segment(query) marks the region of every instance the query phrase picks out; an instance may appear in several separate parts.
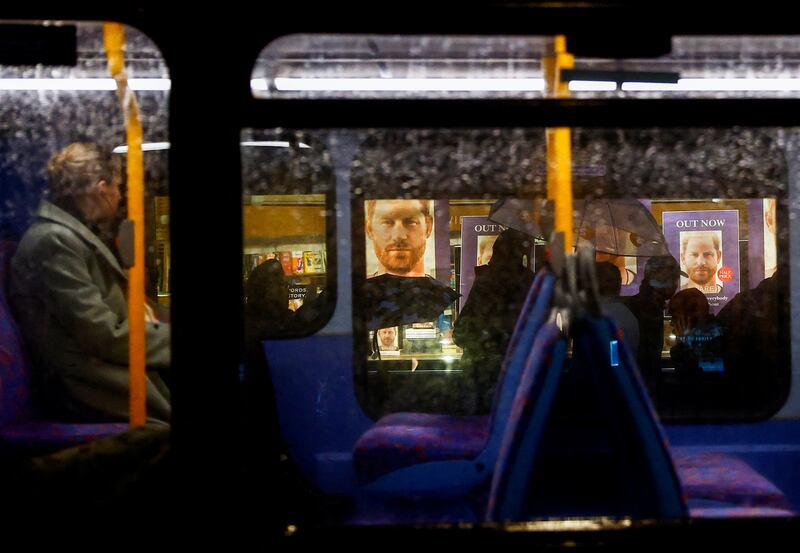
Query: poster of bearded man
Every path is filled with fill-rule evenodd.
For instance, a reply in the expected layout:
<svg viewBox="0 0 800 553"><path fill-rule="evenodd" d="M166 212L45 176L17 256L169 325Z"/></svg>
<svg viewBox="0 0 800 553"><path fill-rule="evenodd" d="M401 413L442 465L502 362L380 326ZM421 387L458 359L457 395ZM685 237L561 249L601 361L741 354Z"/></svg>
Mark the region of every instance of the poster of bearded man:
<svg viewBox="0 0 800 553"><path fill-rule="evenodd" d="M734 296L740 291L739 238L739 212L734 210L663 211L662 218L664 235L670 250L687 276L681 278L681 290L694 288L706 295L712 313L716 313Z"/></svg>

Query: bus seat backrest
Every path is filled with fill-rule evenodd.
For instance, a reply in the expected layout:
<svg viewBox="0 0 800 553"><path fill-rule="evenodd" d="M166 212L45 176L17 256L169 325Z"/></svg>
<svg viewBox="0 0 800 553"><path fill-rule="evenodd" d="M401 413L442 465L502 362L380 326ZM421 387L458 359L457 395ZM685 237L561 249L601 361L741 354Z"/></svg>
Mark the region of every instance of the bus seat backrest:
<svg viewBox="0 0 800 553"><path fill-rule="evenodd" d="M422 465L433 465L433 461L452 461L462 463L472 463L482 468L465 471L468 475L459 487L459 478L453 477L451 489L456 490L461 487L466 494L478 483L489 478L496 460L506 422L511 411L517 388L534 344L534 338L549 313L555 278L550 271L543 269L538 273L531 286L504 359L490 417L465 417L411 413L393 413L379 420L374 427L360 437L354 448L354 463L360 483L368 483L398 470L414 466L420 467L420 472L427 470ZM414 474L408 477L421 482L420 475ZM392 486L400 493L404 493L400 484ZM432 485L430 490L438 491L437 485ZM405 482L398 477L398 482Z"/></svg>
<svg viewBox="0 0 800 553"><path fill-rule="evenodd" d="M573 323L573 355L551 404L539 406L529 401L526 411L511 420L495 474L487 515L489 521L522 520L544 516L618 516L679 518L686 515L686 507L663 433L628 352L611 320L589 319ZM611 352L614 347L619 355L612 360Z"/></svg>
<svg viewBox="0 0 800 553"><path fill-rule="evenodd" d="M549 418L566 355L566 340L556 325L550 322L541 327L532 350L540 354L531 356L522 376L503 435L491 484L487 517L488 521L516 520L521 509L520 503L524 501L524 494L519 492L521 486L527 487L533 467L527 460L536 460L544 428Z"/></svg>
<svg viewBox="0 0 800 553"><path fill-rule="evenodd" d="M8 241L0 241L0 428L10 423L27 418L30 414L29 367L21 335L11 312L6 293L9 263L15 249L16 244Z"/></svg>

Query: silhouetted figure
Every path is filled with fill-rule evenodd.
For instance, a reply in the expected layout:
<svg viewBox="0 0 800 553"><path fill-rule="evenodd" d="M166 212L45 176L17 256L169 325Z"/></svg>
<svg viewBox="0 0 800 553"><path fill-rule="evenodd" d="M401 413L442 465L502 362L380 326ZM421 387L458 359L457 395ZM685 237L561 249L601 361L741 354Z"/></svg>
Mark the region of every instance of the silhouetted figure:
<svg viewBox="0 0 800 553"><path fill-rule="evenodd" d="M602 313L613 320L618 328L622 330L626 344L631 352L636 355L638 351L639 341L639 323L631 311L622 301L620 294L622 282L621 274L617 266L606 261L596 263L596 273L598 284L599 302Z"/></svg>
<svg viewBox="0 0 800 553"><path fill-rule="evenodd" d="M637 357L638 366L654 400L658 400L658 388L660 381L661 359L664 337L663 314L666 302L672 297L679 286L681 271L677 262L672 256L653 256L646 262L643 280L638 294L623 299L623 303L629 308L638 321L639 327L639 347Z"/></svg>
<svg viewBox="0 0 800 553"><path fill-rule="evenodd" d="M728 377L733 387L735 406L752 408L762 412L771 412L781 401L789 389L790 372L790 294L788 274L785 268L780 266L774 274L760 283L756 288L739 293L720 311L717 317L722 326L723 336L723 356Z"/></svg>
<svg viewBox="0 0 800 553"><path fill-rule="evenodd" d="M257 266L251 273L245 285L245 319L246 335L249 343L251 338L259 341L265 337L292 331L296 325L294 312L289 309L289 289L282 266L277 259L269 259Z"/></svg>
<svg viewBox="0 0 800 553"><path fill-rule="evenodd" d="M465 381L469 389L466 394L474 396L474 409L466 409L479 414L490 410L501 364L518 316L533 279L530 263L533 239L513 229L507 229L500 234L494 244L492 257L488 264L475 267L475 279L467 300L454 326L453 339L464 351L462 359Z"/></svg>
<svg viewBox="0 0 800 553"><path fill-rule="evenodd" d="M722 357L722 329L715 316L710 313L708 301L704 294L696 288L688 288L677 293L669 302L669 309L675 334L676 344L669 350L678 377L683 380L691 380L699 378L702 373L724 373L724 365Z"/></svg>
<svg viewBox="0 0 800 553"><path fill-rule="evenodd" d="M264 473L278 474L282 470L278 463L282 452L275 394L262 342L266 338L290 334L298 329L302 324L295 313L289 309L289 286L279 260L269 259L257 266L250 274L245 284L244 327L244 366L241 374L240 400L243 406L240 427L249 461L248 470L252 470L253 478L262 478ZM254 441L246 438L258 432L266 437L262 440Z"/></svg>

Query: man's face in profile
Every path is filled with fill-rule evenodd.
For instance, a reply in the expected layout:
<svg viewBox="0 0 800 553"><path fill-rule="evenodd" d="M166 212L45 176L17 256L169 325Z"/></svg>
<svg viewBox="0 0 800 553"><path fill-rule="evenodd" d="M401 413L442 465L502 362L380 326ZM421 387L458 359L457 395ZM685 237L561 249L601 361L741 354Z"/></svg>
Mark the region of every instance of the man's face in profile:
<svg viewBox="0 0 800 553"><path fill-rule="evenodd" d="M122 197L121 195L120 182L113 180L111 182L103 180L97 186L97 194L102 207L102 216L104 220L113 221L118 215Z"/></svg>
<svg viewBox="0 0 800 553"><path fill-rule="evenodd" d="M381 348L387 348L394 347L397 330L393 327L378 329L378 335Z"/></svg>
<svg viewBox="0 0 800 553"><path fill-rule="evenodd" d="M695 236L688 239L685 250L682 254L681 257L687 273L690 280L699 285L704 286L714 282L718 264L720 260L721 254L715 247L711 236Z"/></svg>
<svg viewBox="0 0 800 553"><path fill-rule="evenodd" d="M424 256L427 239L430 235L432 227L432 218L423 214L421 202L417 200L376 200L373 215L367 219L366 234L372 240L375 254L382 267L380 271L401 276L424 276Z"/></svg>

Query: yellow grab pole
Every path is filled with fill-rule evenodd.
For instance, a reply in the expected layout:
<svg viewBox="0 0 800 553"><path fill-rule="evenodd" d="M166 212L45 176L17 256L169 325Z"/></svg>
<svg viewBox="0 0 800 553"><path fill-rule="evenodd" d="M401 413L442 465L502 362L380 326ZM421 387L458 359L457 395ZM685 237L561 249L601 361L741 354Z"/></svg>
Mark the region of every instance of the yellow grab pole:
<svg viewBox="0 0 800 553"><path fill-rule="evenodd" d="M129 373L129 423L132 428L144 425L146 420L145 331L144 262L144 210L142 128L136 99L128 84L127 77L124 67L124 55L123 50L125 42L124 27L119 23L103 23L104 43L110 72L117 85L117 92L125 118L127 150L127 186L128 218L133 221L134 233L134 263L128 272Z"/></svg>
<svg viewBox="0 0 800 553"><path fill-rule="evenodd" d="M556 231L564 232L564 242L565 254L573 250L573 218L571 156L571 132L569 127L546 128L548 199L555 202L554 222ZM555 98L569 98L568 82L561 82L560 75L562 69L571 69L574 65L574 57L566 51L566 36L557 34L553 39L551 55L545 56L542 61L544 70L547 96Z"/></svg>

